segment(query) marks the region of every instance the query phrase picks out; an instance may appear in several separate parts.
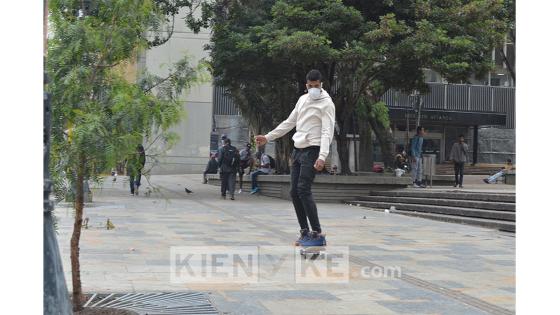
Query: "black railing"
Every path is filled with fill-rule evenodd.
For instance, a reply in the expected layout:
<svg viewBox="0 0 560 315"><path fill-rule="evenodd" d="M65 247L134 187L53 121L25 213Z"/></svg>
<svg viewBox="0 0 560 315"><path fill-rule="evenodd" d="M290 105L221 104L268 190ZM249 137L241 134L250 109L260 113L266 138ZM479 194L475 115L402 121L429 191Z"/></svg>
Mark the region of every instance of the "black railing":
<svg viewBox="0 0 560 315"><path fill-rule="evenodd" d="M422 108L427 109L447 111L471 112L504 113L507 115L505 128L515 128L515 88L460 84L428 83L430 92L421 96L422 100ZM241 115L233 100L227 93L224 87L214 86L214 115ZM409 108L413 106L414 102L414 97L407 93L395 90L391 90L382 95L382 100L385 101L390 108Z"/></svg>
<svg viewBox="0 0 560 315"><path fill-rule="evenodd" d="M428 109L448 111L477 112L504 113L507 115L505 128L515 128L515 88L487 86L459 84L428 83L430 92L421 96L423 109ZM386 102L389 107L398 108L409 108L413 107L414 101L414 97L408 93L401 92L396 90L391 90L383 95L382 100Z"/></svg>
<svg viewBox="0 0 560 315"><path fill-rule="evenodd" d="M226 89L222 86L214 86L213 107L213 114L216 115L236 115L234 116L240 115L240 111L234 102L232 97L228 94Z"/></svg>

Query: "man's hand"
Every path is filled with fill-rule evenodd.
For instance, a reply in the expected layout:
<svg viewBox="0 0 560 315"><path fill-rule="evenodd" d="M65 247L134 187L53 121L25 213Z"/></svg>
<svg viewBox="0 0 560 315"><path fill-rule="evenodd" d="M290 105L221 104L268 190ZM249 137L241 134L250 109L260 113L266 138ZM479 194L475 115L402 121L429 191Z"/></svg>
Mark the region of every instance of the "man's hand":
<svg viewBox="0 0 560 315"><path fill-rule="evenodd" d="M314 165L314 168L318 171L322 171L324 168L325 161L321 160L322 159L317 159Z"/></svg>
<svg viewBox="0 0 560 315"><path fill-rule="evenodd" d="M266 144L268 142L265 136L263 135L257 135L256 137L255 135L255 140L257 144L257 146L262 146Z"/></svg>

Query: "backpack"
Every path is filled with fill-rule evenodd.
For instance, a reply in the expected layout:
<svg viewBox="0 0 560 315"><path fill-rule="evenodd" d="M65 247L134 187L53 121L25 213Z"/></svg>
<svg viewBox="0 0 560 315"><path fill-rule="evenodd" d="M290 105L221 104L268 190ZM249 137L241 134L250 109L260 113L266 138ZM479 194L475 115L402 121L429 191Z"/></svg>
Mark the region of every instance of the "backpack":
<svg viewBox="0 0 560 315"><path fill-rule="evenodd" d="M245 162L249 160L250 158L250 151L247 149L245 149L240 152L240 159L241 161L245 161Z"/></svg>
<svg viewBox="0 0 560 315"><path fill-rule="evenodd" d="M268 155L270 162L270 167L271 169L275 169L276 167L275 159L272 157Z"/></svg>
<svg viewBox="0 0 560 315"><path fill-rule="evenodd" d="M224 146L223 149L223 155L222 164L225 165L232 167L235 167L236 163L237 165L239 161L239 154L236 148L232 146Z"/></svg>

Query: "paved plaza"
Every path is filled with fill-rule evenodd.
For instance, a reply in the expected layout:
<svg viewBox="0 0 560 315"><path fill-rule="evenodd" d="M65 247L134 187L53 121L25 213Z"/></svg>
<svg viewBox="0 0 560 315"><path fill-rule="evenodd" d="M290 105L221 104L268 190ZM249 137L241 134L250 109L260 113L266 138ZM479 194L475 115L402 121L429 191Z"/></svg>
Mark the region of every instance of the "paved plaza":
<svg viewBox="0 0 560 315"><path fill-rule="evenodd" d="M291 201L241 193L235 201L219 199L219 187L201 184L201 175L161 175L150 177L149 182L157 190L149 195L145 194L148 183L143 179L140 196L129 196L127 177L120 177L115 183L107 179L100 188L94 189L94 202L85 206L84 217L89 217L89 228L82 231L81 250L82 279L84 291L93 293L124 292L195 291L205 292L219 311L225 314L513 314L515 310L515 234L477 227L422 219L341 204L318 203L319 215L330 247L348 248L349 280L341 283L302 283L295 280L293 272L281 271L276 276L252 282L222 282L214 283L173 281L170 250L176 246L203 247L220 246L226 248L249 247L290 249L299 229ZM71 290L69 247L73 221L73 210L62 203L56 210L58 235L67 283ZM399 274L366 277L363 273L364 268L399 269ZM266 269L274 263L274 250L270 260L260 260L260 268ZM116 226L111 231L104 228L108 218ZM185 186L195 192L189 195L184 190Z"/></svg>

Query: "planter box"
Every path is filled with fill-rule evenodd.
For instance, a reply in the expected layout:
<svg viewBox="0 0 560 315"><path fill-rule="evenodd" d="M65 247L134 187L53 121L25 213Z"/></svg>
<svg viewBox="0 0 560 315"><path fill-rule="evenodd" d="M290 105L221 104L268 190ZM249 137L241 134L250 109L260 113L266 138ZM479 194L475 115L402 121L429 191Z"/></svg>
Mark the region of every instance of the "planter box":
<svg viewBox="0 0 560 315"><path fill-rule="evenodd" d="M316 202L332 202L337 203L360 196L368 195L373 191L383 190L384 191L395 189L406 188L411 179L407 177L398 177L387 175L363 176L316 175L312 189L313 196ZM261 195L291 200L290 191L290 175L259 175L258 180L260 190ZM207 176L209 184L220 186L219 174L212 174ZM251 181L250 176L243 176L243 187L251 188ZM238 176L235 180L239 181Z"/></svg>

